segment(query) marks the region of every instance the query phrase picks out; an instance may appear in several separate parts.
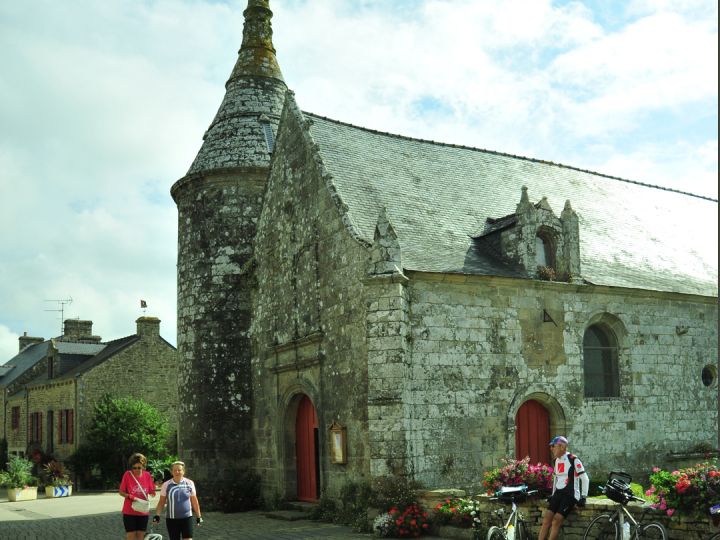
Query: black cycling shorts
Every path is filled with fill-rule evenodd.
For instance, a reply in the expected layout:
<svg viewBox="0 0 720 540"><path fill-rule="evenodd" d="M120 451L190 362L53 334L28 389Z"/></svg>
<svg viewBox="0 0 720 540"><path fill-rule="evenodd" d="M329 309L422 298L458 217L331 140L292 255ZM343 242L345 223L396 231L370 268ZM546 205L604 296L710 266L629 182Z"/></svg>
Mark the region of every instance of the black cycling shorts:
<svg viewBox="0 0 720 540"><path fill-rule="evenodd" d="M137 515L123 514L123 521L124 527L126 532L145 531L147 530L147 528L149 517L148 515Z"/></svg>
<svg viewBox="0 0 720 540"><path fill-rule="evenodd" d="M552 513L560 513L563 517L567 517L577 503L573 493L560 490L554 493L550 499L549 504L549 508Z"/></svg>
<svg viewBox="0 0 720 540"><path fill-rule="evenodd" d="M170 540L179 540L193 537L193 517L188 517L186 518L182 518L176 519L166 518L166 524Z"/></svg>

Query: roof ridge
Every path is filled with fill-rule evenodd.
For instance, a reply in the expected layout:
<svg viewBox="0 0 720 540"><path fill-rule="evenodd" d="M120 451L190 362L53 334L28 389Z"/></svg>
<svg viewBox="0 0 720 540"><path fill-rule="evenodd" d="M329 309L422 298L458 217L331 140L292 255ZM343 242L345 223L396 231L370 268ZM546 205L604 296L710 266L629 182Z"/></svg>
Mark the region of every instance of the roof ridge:
<svg viewBox="0 0 720 540"><path fill-rule="evenodd" d="M457 148L518 159L531 162L546 164L610 179L656 189L680 194L713 202L718 203L718 199L707 196L639 181L632 180L599 172L545 160L475 147L425 139L377 130L335 119L307 111L302 111L303 114L320 119L377 134L407 140L433 144L440 146Z"/></svg>

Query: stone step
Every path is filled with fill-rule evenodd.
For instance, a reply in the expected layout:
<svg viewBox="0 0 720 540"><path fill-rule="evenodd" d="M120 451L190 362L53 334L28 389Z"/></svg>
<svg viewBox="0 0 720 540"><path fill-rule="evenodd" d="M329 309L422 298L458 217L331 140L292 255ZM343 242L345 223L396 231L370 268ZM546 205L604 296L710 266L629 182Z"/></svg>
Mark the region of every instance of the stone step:
<svg viewBox="0 0 720 540"><path fill-rule="evenodd" d="M317 507L317 503L300 501L289 501L291 502L286 502L284 506L289 510L293 510L303 512L310 512Z"/></svg>
<svg viewBox="0 0 720 540"><path fill-rule="evenodd" d="M308 513L303 511L291 510L277 510L264 513L265 517L272 519L288 521L296 521L306 519L308 519Z"/></svg>

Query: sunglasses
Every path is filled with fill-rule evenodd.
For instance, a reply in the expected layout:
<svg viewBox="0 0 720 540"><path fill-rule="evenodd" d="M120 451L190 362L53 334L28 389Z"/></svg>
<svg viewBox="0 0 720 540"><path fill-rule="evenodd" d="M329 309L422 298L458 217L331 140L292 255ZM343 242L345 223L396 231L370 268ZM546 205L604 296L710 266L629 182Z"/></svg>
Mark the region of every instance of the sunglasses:
<svg viewBox="0 0 720 540"><path fill-rule="evenodd" d="M132 469L141 469L144 467L140 466L133 466Z"/></svg>

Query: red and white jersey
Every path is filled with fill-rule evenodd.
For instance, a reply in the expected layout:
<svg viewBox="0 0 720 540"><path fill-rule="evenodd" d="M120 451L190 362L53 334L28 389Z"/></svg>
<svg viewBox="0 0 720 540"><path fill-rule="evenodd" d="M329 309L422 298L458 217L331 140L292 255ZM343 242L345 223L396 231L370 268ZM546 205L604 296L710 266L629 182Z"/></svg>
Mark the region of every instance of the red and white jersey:
<svg viewBox="0 0 720 540"><path fill-rule="evenodd" d="M557 490L562 490L567 488L570 481L570 474L573 468L570 458L570 454L566 452L563 456L556 458L554 468L553 494ZM575 499L578 500L582 497L586 497L589 489L589 478L586 473L583 465L577 457L574 457L573 487Z"/></svg>

